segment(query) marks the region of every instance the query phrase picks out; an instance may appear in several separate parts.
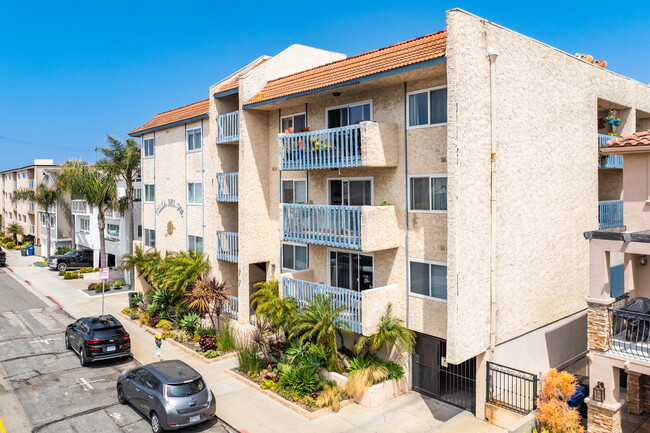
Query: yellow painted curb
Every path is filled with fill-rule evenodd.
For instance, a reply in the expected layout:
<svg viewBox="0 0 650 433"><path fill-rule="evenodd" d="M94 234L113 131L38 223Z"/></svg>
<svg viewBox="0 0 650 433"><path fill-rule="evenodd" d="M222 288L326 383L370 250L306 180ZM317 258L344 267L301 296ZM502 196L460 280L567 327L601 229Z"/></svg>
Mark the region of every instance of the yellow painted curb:
<svg viewBox="0 0 650 433"><path fill-rule="evenodd" d="M0 433L7 433L5 429L1 420L0 418Z"/></svg>

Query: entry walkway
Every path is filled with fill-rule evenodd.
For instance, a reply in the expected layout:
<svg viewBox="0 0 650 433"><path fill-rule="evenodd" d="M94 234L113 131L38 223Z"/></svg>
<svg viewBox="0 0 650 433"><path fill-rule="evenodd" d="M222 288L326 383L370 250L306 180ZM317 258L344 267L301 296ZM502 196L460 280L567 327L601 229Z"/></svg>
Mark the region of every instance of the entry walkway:
<svg viewBox="0 0 650 433"><path fill-rule="evenodd" d="M163 359L181 359L199 371L203 376L216 396L218 416L236 429L250 433L292 433L305 432L316 433L425 432L502 433L504 430L476 418L469 413L415 392L410 392L378 407L370 409L354 404L348 405L336 413L332 413L311 421L223 372L237 364L234 358L211 364L207 364L172 345L163 342ZM54 305L53 298L73 317L101 314L101 297L90 297L82 293L89 281L79 280L61 280L53 270L31 266L38 258L20 256L16 251L10 251L6 261L13 271L5 270L22 282L25 287L46 302ZM128 321L122 321L131 338L133 355L140 362L144 364L156 361L153 336L138 326ZM105 312L116 315L128 304L126 293L114 294L105 297Z"/></svg>

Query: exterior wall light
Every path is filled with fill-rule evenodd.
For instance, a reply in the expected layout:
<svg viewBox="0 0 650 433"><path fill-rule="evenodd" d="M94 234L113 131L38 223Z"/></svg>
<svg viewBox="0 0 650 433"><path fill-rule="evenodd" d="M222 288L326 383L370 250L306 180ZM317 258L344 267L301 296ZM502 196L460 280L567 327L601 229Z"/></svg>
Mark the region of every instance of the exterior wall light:
<svg viewBox="0 0 650 433"><path fill-rule="evenodd" d="M598 382L596 386L593 388L592 397L593 400L599 402L604 402L605 398L605 390L603 382Z"/></svg>
<svg viewBox="0 0 650 433"><path fill-rule="evenodd" d="M331 94L335 97L337 97L341 95L341 92L334 92Z"/></svg>
<svg viewBox="0 0 650 433"><path fill-rule="evenodd" d="M647 263L648 262L647 257L645 254L641 254L639 258L639 261L642 266L645 266Z"/></svg>

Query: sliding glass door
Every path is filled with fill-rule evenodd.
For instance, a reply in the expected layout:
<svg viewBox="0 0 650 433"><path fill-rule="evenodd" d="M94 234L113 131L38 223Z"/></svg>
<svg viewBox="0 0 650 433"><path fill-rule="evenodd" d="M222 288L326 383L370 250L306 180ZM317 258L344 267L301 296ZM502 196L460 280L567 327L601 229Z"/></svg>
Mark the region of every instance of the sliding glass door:
<svg viewBox="0 0 650 433"><path fill-rule="evenodd" d="M373 287L374 273L374 262L372 256L340 251L331 250L329 253L330 260L329 264L330 268L330 285L351 290L360 291L366 290Z"/></svg>

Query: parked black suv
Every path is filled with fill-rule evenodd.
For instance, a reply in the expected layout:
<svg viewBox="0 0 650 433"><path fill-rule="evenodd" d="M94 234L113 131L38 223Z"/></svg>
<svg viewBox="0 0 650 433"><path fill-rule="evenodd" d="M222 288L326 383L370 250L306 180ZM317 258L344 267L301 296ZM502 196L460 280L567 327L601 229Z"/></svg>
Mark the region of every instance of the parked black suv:
<svg viewBox="0 0 650 433"><path fill-rule="evenodd" d="M66 349L72 349L79 355L81 365L85 366L90 362L98 360L130 356L131 354L131 347L130 336L124 329L120 322L111 315L104 315L102 316L97 316L81 318L72 324L68 326L65 332L65 345Z"/></svg>
<svg viewBox="0 0 650 433"><path fill-rule="evenodd" d="M65 271L72 268L78 268L93 267L93 250L74 250L62 255L53 255L48 257L48 267L53 270Z"/></svg>
<svg viewBox="0 0 650 433"><path fill-rule="evenodd" d="M6 252L5 252L0 249L0 266L4 267L5 265L6 267Z"/></svg>

